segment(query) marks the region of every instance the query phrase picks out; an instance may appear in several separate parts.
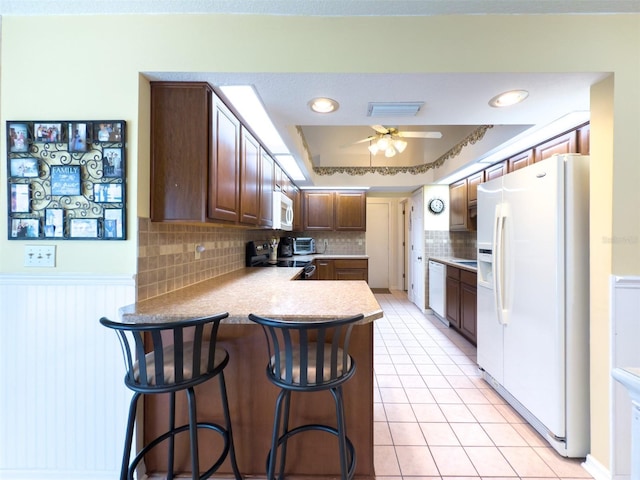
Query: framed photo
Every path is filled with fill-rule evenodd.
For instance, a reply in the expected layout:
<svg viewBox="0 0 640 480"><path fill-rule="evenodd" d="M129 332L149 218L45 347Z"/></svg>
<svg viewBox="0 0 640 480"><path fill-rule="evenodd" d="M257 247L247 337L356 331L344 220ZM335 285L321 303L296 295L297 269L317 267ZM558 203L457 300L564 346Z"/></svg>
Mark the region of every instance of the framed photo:
<svg viewBox="0 0 640 480"><path fill-rule="evenodd" d="M63 142L62 138L63 132L61 123L34 123L34 130L35 142L50 143L54 143Z"/></svg>
<svg viewBox="0 0 640 480"><path fill-rule="evenodd" d="M26 158L10 158L10 176L16 178L34 178L39 176L39 162L37 158L30 157Z"/></svg>
<svg viewBox="0 0 640 480"><path fill-rule="evenodd" d="M122 209L105 209L104 214L104 227L103 238L116 239L124 239L123 231L123 218Z"/></svg>
<svg viewBox="0 0 640 480"><path fill-rule="evenodd" d="M45 210L44 236L48 238L63 238L64 234L64 209L53 208Z"/></svg>
<svg viewBox="0 0 640 480"><path fill-rule="evenodd" d="M95 183L94 186L94 202L99 203L122 203L123 196L122 191L123 184L119 183Z"/></svg>
<svg viewBox="0 0 640 480"><path fill-rule="evenodd" d="M11 224L11 233L10 231L11 238L39 238L39 229L40 223L39 219L17 219L13 218Z"/></svg>
<svg viewBox="0 0 640 480"><path fill-rule="evenodd" d="M98 218L70 218L70 237L75 238L98 238Z"/></svg>
<svg viewBox="0 0 640 480"><path fill-rule="evenodd" d="M109 142L114 143L123 141L123 127L122 123L118 122L113 123L109 123L95 122L94 125L94 132L93 137L95 141L104 143Z"/></svg>
<svg viewBox="0 0 640 480"><path fill-rule="evenodd" d="M103 177L108 177L121 178L123 175L123 169L122 148L104 148L103 151L102 161L103 165Z"/></svg>
<svg viewBox="0 0 640 480"><path fill-rule="evenodd" d="M7 124L9 150L11 153L28 152L29 148L29 129L28 123L24 122L24 123L11 122Z"/></svg>
<svg viewBox="0 0 640 480"><path fill-rule="evenodd" d="M88 152L88 144L90 139L88 136L88 127L87 123L69 123L68 138L68 146L70 152Z"/></svg>
<svg viewBox="0 0 640 480"><path fill-rule="evenodd" d="M51 167L51 195L64 195L68 196L79 195L81 194L81 190L80 165L55 165Z"/></svg>
<svg viewBox="0 0 640 480"><path fill-rule="evenodd" d="M11 184L10 187L11 204L10 207L12 213L30 213L30 184Z"/></svg>

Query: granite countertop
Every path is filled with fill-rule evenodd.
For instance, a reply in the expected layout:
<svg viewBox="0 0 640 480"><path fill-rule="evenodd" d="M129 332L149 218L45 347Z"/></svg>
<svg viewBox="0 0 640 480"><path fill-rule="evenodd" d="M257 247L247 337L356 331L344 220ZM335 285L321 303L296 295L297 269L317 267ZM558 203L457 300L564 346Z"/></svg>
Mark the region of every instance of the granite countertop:
<svg viewBox="0 0 640 480"><path fill-rule="evenodd" d="M364 314L364 319L359 323L368 323L383 316L382 309L365 281L337 281L293 280L300 272L301 268L245 268L176 291L120 308L122 322L143 323L166 322L209 315L226 311L230 315L222 323L253 323L247 318L250 313L273 318L322 319Z"/></svg>
<svg viewBox="0 0 640 480"><path fill-rule="evenodd" d="M441 263L465 270L473 272L477 272L477 264L471 265L460 262L476 262L476 259L465 259L454 257L430 257L429 260L435 261Z"/></svg>

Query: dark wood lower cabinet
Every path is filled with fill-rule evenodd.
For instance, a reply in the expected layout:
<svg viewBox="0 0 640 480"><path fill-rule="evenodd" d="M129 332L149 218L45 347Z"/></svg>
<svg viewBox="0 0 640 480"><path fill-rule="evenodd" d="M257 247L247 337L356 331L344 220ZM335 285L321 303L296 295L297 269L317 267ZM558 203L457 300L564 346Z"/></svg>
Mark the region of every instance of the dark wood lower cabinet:
<svg viewBox="0 0 640 480"><path fill-rule="evenodd" d="M334 265L333 260L327 259L316 259L315 262L316 268L315 279L320 280L333 280L335 275L334 272Z"/></svg>
<svg viewBox="0 0 640 480"><path fill-rule="evenodd" d="M477 310L477 289L475 285L471 285L461 282L460 287L460 328L465 336L466 337L475 344L476 340Z"/></svg>
<svg viewBox="0 0 640 480"><path fill-rule="evenodd" d="M476 346L477 306L477 273L449 266L447 266L446 291L446 317L452 327L460 333Z"/></svg>
<svg viewBox="0 0 640 480"><path fill-rule="evenodd" d="M316 273L314 279L319 280L361 280L368 281L368 259L315 259Z"/></svg>
<svg viewBox="0 0 640 480"><path fill-rule="evenodd" d="M449 266L447 266L446 289L446 307L445 305L446 318L454 328L459 329L460 325L460 286L459 275L460 269Z"/></svg>

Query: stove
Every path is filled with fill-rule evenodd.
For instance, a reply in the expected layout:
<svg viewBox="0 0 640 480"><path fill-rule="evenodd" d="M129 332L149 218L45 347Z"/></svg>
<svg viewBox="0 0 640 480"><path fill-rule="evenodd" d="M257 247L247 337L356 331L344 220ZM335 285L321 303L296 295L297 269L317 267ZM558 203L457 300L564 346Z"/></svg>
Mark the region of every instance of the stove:
<svg viewBox="0 0 640 480"><path fill-rule="evenodd" d="M270 261L268 251L269 253L269 245L266 243L248 242L246 246L246 267L278 267L301 268L308 266L311 262L307 260L297 260L289 258L279 259L276 261Z"/></svg>
<svg viewBox="0 0 640 480"><path fill-rule="evenodd" d="M258 259L249 266L254 267L283 267L298 268L302 268L310 264L310 261L281 259L274 263L271 262L270 263L267 258L264 259Z"/></svg>

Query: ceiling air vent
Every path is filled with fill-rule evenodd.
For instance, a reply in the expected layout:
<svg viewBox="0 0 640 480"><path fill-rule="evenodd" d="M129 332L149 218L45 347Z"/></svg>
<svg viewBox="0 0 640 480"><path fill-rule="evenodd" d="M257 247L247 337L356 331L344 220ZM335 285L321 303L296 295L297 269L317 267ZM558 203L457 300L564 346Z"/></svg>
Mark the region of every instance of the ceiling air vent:
<svg viewBox="0 0 640 480"><path fill-rule="evenodd" d="M368 109L367 116L373 117L380 116L415 116L424 104L424 102L370 102L368 105Z"/></svg>

